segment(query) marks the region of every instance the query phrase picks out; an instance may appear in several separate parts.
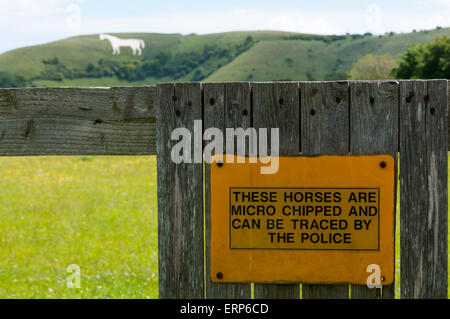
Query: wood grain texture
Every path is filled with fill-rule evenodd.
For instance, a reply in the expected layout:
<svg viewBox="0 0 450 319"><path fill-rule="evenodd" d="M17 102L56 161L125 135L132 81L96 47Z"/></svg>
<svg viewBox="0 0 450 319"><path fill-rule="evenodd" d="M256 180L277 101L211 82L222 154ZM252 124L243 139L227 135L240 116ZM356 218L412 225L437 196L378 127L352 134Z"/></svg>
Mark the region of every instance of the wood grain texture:
<svg viewBox="0 0 450 319"><path fill-rule="evenodd" d="M448 113L448 109L450 106L450 80L447 80L447 93L448 91L447 98L447 111ZM448 138L449 143L448 145L448 149L450 152L450 138ZM450 136L450 126L448 129L448 136ZM450 113L449 114L450 116Z"/></svg>
<svg viewBox="0 0 450 319"><path fill-rule="evenodd" d="M279 152L280 156L300 155L300 120L299 87L297 82L292 82L286 83L278 82L276 83L255 83L251 84L252 88L253 104L253 125L256 129L263 128L268 128L268 149L270 154L270 128L279 128ZM254 297L265 299L299 299L300 295L300 284L254 284Z"/></svg>
<svg viewBox="0 0 450 319"><path fill-rule="evenodd" d="M425 246L426 253L428 278L426 290L426 297L448 299L448 151L446 146L448 145L448 96L444 96L448 92L446 80L437 80L435 81L427 81L427 115L426 119L428 170L428 215L426 247Z"/></svg>
<svg viewBox="0 0 450 319"><path fill-rule="evenodd" d="M88 88L70 87L0 89L0 156L57 155L156 155L156 121L154 113L154 105L156 90L155 86ZM447 88L450 92L450 83Z"/></svg>
<svg viewBox="0 0 450 319"><path fill-rule="evenodd" d="M448 255L447 238L448 234L447 215L447 164L448 156L447 147L448 143L447 82L443 81L400 81L400 163L401 247L401 298L447 298Z"/></svg>
<svg viewBox="0 0 450 319"><path fill-rule="evenodd" d="M138 155L155 154L156 150L155 144L156 126L154 112L154 103L156 87L151 86L143 87L83 88L70 87L60 88L0 89L0 156L47 155Z"/></svg>
<svg viewBox="0 0 450 319"><path fill-rule="evenodd" d="M202 164L188 163L175 164L171 158L171 147L178 142L171 140L172 130L179 127L184 127L193 133L194 125L194 120L202 120L202 101L201 84L195 83L177 84L163 84L157 86L158 101L157 106L157 119L158 123L157 138L158 201L158 242L159 264L159 298L204 298L204 248L203 225L203 171ZM193 148L195 143L193 137L191 143Z"/></svg>
<svg viewBox="0 0 450 319"><path fill-rule="evenodd" d="M223 133L227 127L230 128L241 127L245 129L251 126L251 113L250 88L248 83L205 83L203 92L204 100L204 129L214 127L220 129ZM209 164L205 164L205 229L206 277L206 298L217 299L238 299L242 298L247 299L251 299L251 284L245 283L215 283L211 281L209 262L210 257L211 213L211 188L210 169ZM243 114L247 111L246 115Z"/></svg>
<svg viewBox="0 0 450 319"><path fill-rule="evenodd" d="M397 160L398 150L398 100L399 86L398 82L388 82L365 81L363 82L350 82L350 154L392 154ZM381 289L371 289L364 285L351 285L351 299L376 299L381 298ZM395 286L393 285L382 287L384 298L389 296L389 290L393 290ZM395 214L396 199L394 199L394 212L385 212ZM394 239L395 237L395 224L394 226ZM395 263L395 253L394 255L394 265Z"/></svg>
<svg viewBox="0 0 450 319"><path fill-rule="evenodd" d="M301 148L302 154L348 154L349 150L349 86L348 82L300 82L301 100ZM344 284L338 285L320 285L302 284L302 298L307 299L325 298L334 299L345 299L349 298L349 286Z"/></svg>

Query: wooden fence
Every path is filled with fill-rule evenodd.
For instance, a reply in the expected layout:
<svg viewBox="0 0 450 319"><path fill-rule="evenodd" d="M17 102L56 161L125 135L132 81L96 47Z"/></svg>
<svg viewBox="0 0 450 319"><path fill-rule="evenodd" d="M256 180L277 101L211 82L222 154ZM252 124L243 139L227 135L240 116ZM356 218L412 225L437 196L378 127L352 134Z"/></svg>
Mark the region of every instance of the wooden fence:
<svg viewBox="0 0 450 319"><path fill-rule="evenodd" d="M48 88L0 89L0 156L48 155L158 155L159 294L161 298L251 298L251 284L212 283L208 275L210 225L209 170L204 170L202 164L174 164L170 159L171 133L174 128L183 127L193 130L193 120L203 120L203 128L250 127L280 127L280 155L315 154L391 154L397 157L400 152L400 194L401 298L447 298L448 258L447 187L448 151L448 102L450 86L446 80L427 81L282 82L276 83L170 83L153 86L105 88ZM299 298L300 294L305 298L350 298L349 285L304 285L294 284L254 284L254 298ZM370 289L365 286L351 285L351 298L394 298L394 284L380 289Z"/></svg>

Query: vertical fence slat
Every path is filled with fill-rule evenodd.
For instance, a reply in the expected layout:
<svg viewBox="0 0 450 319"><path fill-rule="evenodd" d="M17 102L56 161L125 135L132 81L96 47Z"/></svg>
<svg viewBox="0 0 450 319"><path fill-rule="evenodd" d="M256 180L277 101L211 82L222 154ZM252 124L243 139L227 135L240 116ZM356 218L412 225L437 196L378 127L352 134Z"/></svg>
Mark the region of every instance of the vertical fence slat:
<svg viewBox="0 0 450 319"><path fill-rule="evenodd" d="M225 128L230 128L241 127L245 129L251 126L251 113L250 90L248 83L205 83L204 88L204 128L217 127L225 134ZM211 281L209 264L210 252L210 206L210 172L209 165L205 165L205 220L206 240L205 244L206 248L206 297L215 299L222 298L236 299L239 298L251 299L251 284L243 283L215 283Z"/></svg>
<svg viewBox="0 0 450 319"><path fill-rule="evenodd" d="M447 96L447 80L439 81L401 81L400 86L400 177L401 203L400 221L401 231L401 298L447 298L448 259L447 200L448 131Z"/></svg>
<svg viewBox="0 0 450 319"><path fill-rule="evenodd" d="M447 111L448 113L448 109L450 106L450 80L447 80ZM448 136L450 136L450 126L448 129ZM448 145L448 149L450 152L450 145L449 143ZM450 144L450 139L448 139L448 141Z"/></svg>
<svg viewBox="0 0 450 319"><path fill-rule="evenodd" d="M302 154L348 154L349 150L349 86L348 82L307 82L300 83L301 95L301 148ZM306 299L317 298L349 298L349 286L344 284L338 285L318 285L302 284L302 297Z"/></svg>
<svg viewBox="0 0 450 319"><path fill-rule="evenodd" d="M447 80L427 81L427 115L426 128L427 134L428 176L428 206L427 243L427 259L431 261L428 265L427 297L434 298L447 298L448 282L448 152L447 148L448 142L448 127Z"/></svg>
<svg viewBox="0 0 450 319"><path fill-rule="evenodd" d="M279 128L279 137L280 145L279 152L280 156L298 155L300 151L300 119L299 90L298 83L292 82L290 83L252 83L253 103L253 125L256 129L263 128L268 128L268 141L270 141L270 128ZM294 298L298 299L300 296L300 288L299 284L255 284L254 289L254 294L255 298L274 298L285 299ZM270 150L270 143L268 143L268 150Z"/></svg>
<svg viewBox="0 0 450 319"><path fill-rule="evenodd" d="M202 120L201 83L188 83L184 84L163 84L157 86L157 150L158 188L158 242L159 264L159 298L204 298L203 211L202 164L191 164L187 163L175 165L171 158L171 148L176 142L171 141L172 130L178 127L184 127L193 133L194 125L194 120ZM191 143L194 147L193 137Z"/></svg>
<svg viewBox="0 0 450 319"><path fill-rule="evenodd" d="M398 82L351 82L350 87L350 150L351 154L392 154L397 160L398 148L398 94L399 86ZM381 289L371 289L364 285L351 285L351 299L373 299L381 297ZM384 293L394 288L394 284L382 288ZM394 210L396 205L394 201ZM388 213L396 213L394 212L385 212Z"/></svg>

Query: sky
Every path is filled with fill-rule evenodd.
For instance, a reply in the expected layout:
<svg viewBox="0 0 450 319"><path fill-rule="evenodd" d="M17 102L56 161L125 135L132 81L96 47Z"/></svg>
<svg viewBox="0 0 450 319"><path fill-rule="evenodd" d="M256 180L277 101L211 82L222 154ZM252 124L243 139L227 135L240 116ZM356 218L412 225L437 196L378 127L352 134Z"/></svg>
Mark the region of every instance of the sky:
<svg viewBox="0 0 450 319"><path fill-rule="evenodd" d="M437 26L450 27L450 0L339 0L225 0L221 1L209 0L165 0L161 1L141 0L0 0L0 53L20 47L50 42L76 35L121 32L148 32L189 34L194 33L201 34L243 30L278 30L305 33L328 34L362 33L369 32L380 34L387 32L409 32L413 30L432 29Z"/></svg>

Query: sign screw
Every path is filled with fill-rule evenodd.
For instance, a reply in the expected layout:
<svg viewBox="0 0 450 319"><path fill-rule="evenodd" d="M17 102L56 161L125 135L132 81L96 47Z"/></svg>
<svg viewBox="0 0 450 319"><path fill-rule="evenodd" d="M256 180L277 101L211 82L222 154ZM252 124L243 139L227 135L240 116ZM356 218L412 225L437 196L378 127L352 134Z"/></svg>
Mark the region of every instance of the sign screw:
<svg viewBox="0 0 450 319"><path fill-rule="evenodd" d="M217 166L220 167L224 166L223 165L223 162L219 161L218 163L217 161Z"/></svg>
<svg viewBox="0 0 450 319"><path fill-rule="evenodd" d="M223 279L223 274L220 272L219 271L216 275L217 278L219 279Z"/></svg>
<svg viewBox="0 0 450 319"><path fill-rule="evenodd" d="M379 164L381 168L386 168L387 164L385 161L381 161L383 162L379 162L381 163Z"/></svg>
<svg viewBox="0 0 450 319"><path fill-rule="evenodd" d="M386 280L384 276L380 276L382 277L380 278L382 282L386 282L384 281Z"/></svg>

